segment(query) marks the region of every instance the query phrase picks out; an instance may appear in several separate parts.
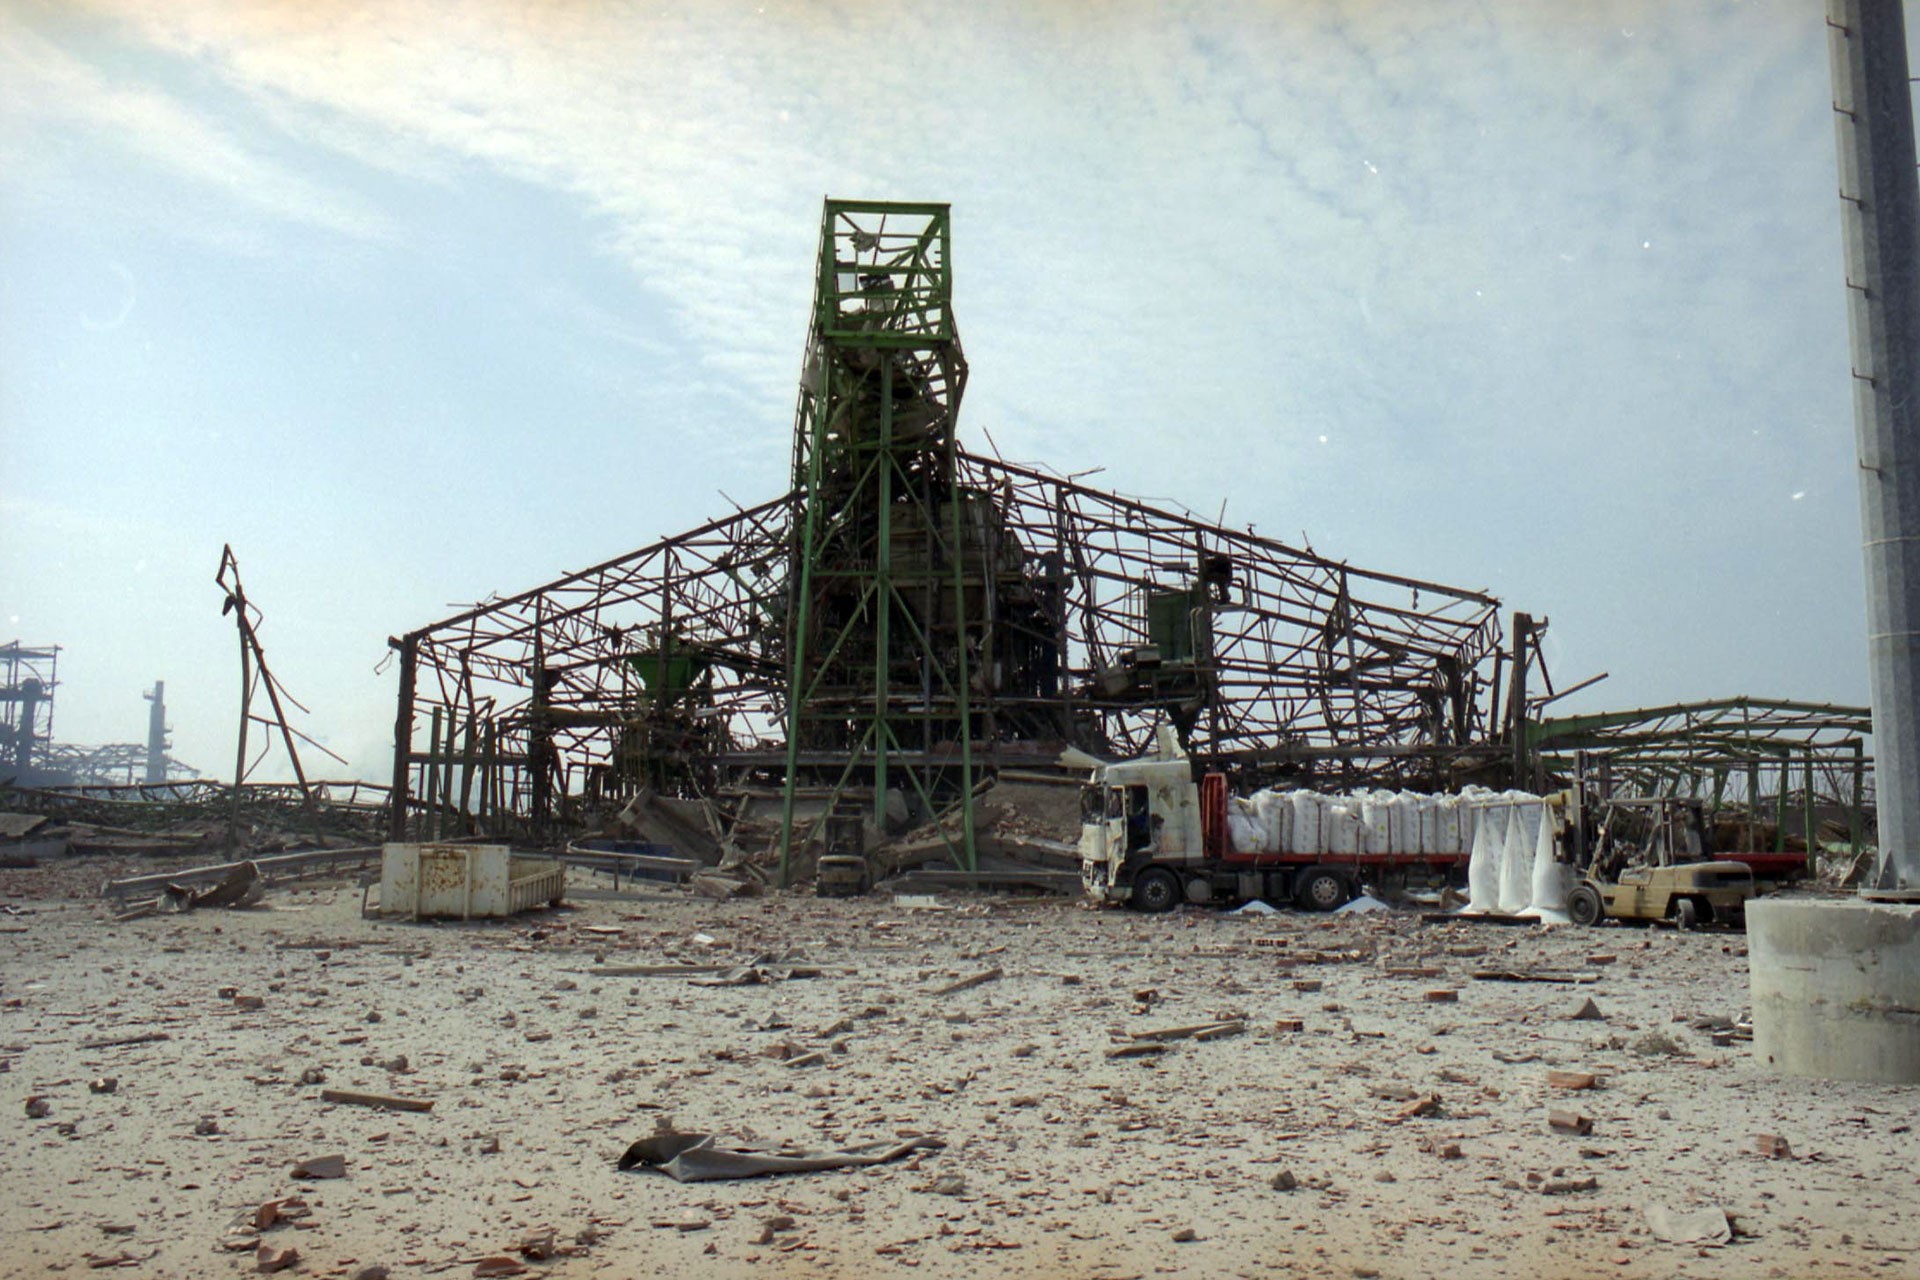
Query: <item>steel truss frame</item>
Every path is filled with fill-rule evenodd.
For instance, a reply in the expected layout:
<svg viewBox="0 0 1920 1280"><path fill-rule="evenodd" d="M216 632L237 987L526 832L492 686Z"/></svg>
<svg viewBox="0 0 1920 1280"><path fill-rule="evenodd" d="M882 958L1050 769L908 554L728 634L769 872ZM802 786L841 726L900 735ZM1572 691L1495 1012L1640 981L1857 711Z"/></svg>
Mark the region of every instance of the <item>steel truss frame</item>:
<svg viewBox="0 0 1920 1280"><path fill-rule="evenodd" d="M42 752L41 761L50 772L66 777L69 781L63 785L92 786L134 783L143 777L149 760L148 746L143 743L118 743L90 746L54 743ZM198 770L167 757L163 761L171 779L189 780L198 777Z"/></svg>
<svg viewBox="0 0 1920 1280"><path fill-rule="evenodd" d="M996 496L974 534L1003 575L1027 584L1041 600L1059 662L1051 695L984 679L970 702L981 766L1044 764L1068 744L1115 759L1148 750L1154 723L1202 696L1189 741L1202 762L1246 769L1338 759L1351 777L1426 778L1434 759L1493 753L1486 670L1502 639L1493 597L1358 568L1031 468L960 453L961 487ZM394 778L394 834L535 834L575 818L584 806L621 803L641 789L705 796L743 785L781 787L787 771L786 581L797 500L790 494L391 640L401 666ZM1185 578L1200 555L1230 558L1235 576L1203 604L1212 657L1171 683L1108 693L1100 680L1149 637L1143 597ZM1004 656L1034 641L1032 616L985 635L986 653ZM847 766L846 750L799 751L797 768L812 777Z"/></svg>
<svg viewBox="0 0 1920 1280"><path fill-rule="evenodd" d="M1498 601L1485 594L1363 569L1054 474L960 450L953 429L967 370L953 321L947 206L827 202L787 495L390 640L400 662L391 826L393 838L471 833L539 837L648 791L692 797L755 792L783 797L781 853L805 847L840 797L852 798L880 824L897 792L922 819L972 790L974 768L1050 764L1067 745L1112 758L1149 750L1155 724L1172 721L1198 762L1244 773L1449 781L1455 767L1500 759L1486 676L1502 644ZM954 861L972 865L971 806L963 805ZM809 798L806 830L795 825L795 799Z"/></svg>
<svg viewBox="0 0 1920 1280"><path fill-rule="evenodd" d="M1790 809L1799 808L1806 831L1813 832L1820 808L1844 813L1856 853L1861 844L1873 804L1873 759L1866 747L1873 730L1870 708L1744 697L1570 716L1528 722L1526 733L1537 771L1584 778L1605 793L1684 796L1707 800L1714 811L1732 807L1757 819L1771 810L1778 846L1783 847Z"/></svg>
<svg viewBox="0 0 1920 1280"><path fill-rule="evenodd" d="M974 506L961 491L954 426L968 371L952 315L951 224L947 205L827 200L823 212L811 323L794 430L793 489L795 501L786 634L787 749L782 792L781 878L786 880L798 791L827 785L829 812L860 792L873 826L884 829L896 805L900 822L927 818L972 788L975 724L973 675L996 588L978 540L968 537ZM948 841L956 863L971 870L976 859L971 805ZM804 758L823 753L838 757L816 774Z"/></svg>
<svg viewBox="0 0 1920 1280"><path fill-rule="evenodd" d="M17 640L0 647L0 769L10 773L34 769L54 743L52 725L54 694L58 686L57 665L60 646L26 647Z"/></svg>

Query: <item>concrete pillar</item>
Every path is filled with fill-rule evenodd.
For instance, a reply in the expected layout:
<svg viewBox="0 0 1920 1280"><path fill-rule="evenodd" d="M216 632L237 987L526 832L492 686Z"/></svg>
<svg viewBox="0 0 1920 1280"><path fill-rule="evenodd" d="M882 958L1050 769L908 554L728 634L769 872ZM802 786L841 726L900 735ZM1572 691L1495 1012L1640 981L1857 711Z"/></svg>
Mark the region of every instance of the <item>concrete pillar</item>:
<svg viewBox="0 0 1920 1280"><path fill-rule="evenodd" d="M1787 1075L1901 1084L1920 1081L1920 907L1849 900L1763 899L1748 904L1748 921L1755 1063Z"/></svg>
<svg viewBox="0 0 1920 1280"><path fill-rule="evenodd" d="M1902 0L1828 0L1855 401L1879 831L1879 861L1867 897L1920 898L1920 581L1920 252L1920 200ZM1899 1083L1920 1083L1920 907L1905 903L1770 900L1748 907L1755 1061L1789 1075Z"/></svg>
<svg viewBox="0 0 1920 1280"><path fill-rule="evenodd" d="M1880 854L1871 893L1920 896L1920 423L1920 204L1902 0L1829 0L1828 17L1835 105L1856 413Z"/></svg>

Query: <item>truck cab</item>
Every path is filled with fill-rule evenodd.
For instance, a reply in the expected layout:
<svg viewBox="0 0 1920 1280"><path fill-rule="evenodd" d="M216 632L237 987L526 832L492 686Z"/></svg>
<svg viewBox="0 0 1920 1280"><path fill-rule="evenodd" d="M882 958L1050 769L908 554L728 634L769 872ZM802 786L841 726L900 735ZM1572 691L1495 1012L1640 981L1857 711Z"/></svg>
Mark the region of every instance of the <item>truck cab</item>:
<svg viewBox="0 0 1920 1280"><path fill-rule="evenodd" d="M1080 850L1083 884L1090 898L1105 902L1130 902L1147 910L1167 910L1185 897L1181 878L1168 867L1202 862L1205 856L1199 793L1189 761L1170 727L1160 726L1155 756L1097 767L1082 792Z"/></svg>

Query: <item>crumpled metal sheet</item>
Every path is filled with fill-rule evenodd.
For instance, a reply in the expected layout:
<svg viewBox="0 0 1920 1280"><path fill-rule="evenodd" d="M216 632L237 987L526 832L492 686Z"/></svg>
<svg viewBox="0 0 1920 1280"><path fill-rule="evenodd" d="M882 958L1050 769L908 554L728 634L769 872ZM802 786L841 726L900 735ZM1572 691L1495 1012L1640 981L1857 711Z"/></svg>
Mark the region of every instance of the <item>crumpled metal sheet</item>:
<svg viewBox="0 0 1920 1280"><path fill-rule="evenodd" d="M690 985L709 987L729 987L766 984L794 979L807 979L820 977L822 971L817 967L776 964L769 967L769 958L763 957L746 966L737 967L716 975L697 977L690 980Z"/></svg>
<svg viewBox="0 0 1920 1280"><path fill-rule="evenodd" d="M938 1138L923 1136L896 1143L875 1143L838 1151L791 1151L769 1152L716 1145L715 1134L664 1131L634 1142L618 1161L619 1170L650 1169L661 1171L682 1183L735 1179L876 1165L891 1162L918 1150L941 1150L946 1144Z"/></svg>
<svg viewBox="0 0 1920 1280"><path fill-rule="evenodd" d="M186 911L207 908L236 908L254 905L264 896L265 887L258 865L251 860L235 864L219 883L209 888L197 891L189 887L173 884L167 884L164 896L175 911Z"/></svg>

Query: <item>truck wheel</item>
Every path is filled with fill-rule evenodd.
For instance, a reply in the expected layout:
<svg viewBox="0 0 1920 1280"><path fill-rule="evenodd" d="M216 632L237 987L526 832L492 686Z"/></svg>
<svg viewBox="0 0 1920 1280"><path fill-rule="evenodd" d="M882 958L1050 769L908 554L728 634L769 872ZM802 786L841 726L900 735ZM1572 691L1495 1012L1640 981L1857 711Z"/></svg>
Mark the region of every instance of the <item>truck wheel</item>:
<svg viewBox="0 0 1920 1280"><path fill-rule="evenodd" d="M1691 930L1699 925L1699 911L1695 902L1687 898L1681 898L1672 903L1672 914L1676 927L1681 930Z"/></svg>
<svg viewBox="0 0 1920 1280"><path fill-rule="evenodd" d="M1162 868L1150 868L1136 875L1131 894L1131 904L1143 912L1160 913L1172 910L1181 900L1183 896L1179 880L1172 872Z"/></svg>
<svg viewBox="0 0 1920 1280"><path fill-rule="evenodd" d="M1295 901L1301 909L1322 912L1332 911L1348 901L1351 895L1346 879L1339 872L1323 867L1313 867L1302 873L1296 884Z"/></svg>
<svg viewBox="0 0 1920 1280"><path fill-rule="evenodd" d="M1599 891L1592 885L1583 883L1575 886L1569 893L1567 901L1568 915L1573 923L1585 927L1597 925L1604 917L1604 901Z"/></svg>

